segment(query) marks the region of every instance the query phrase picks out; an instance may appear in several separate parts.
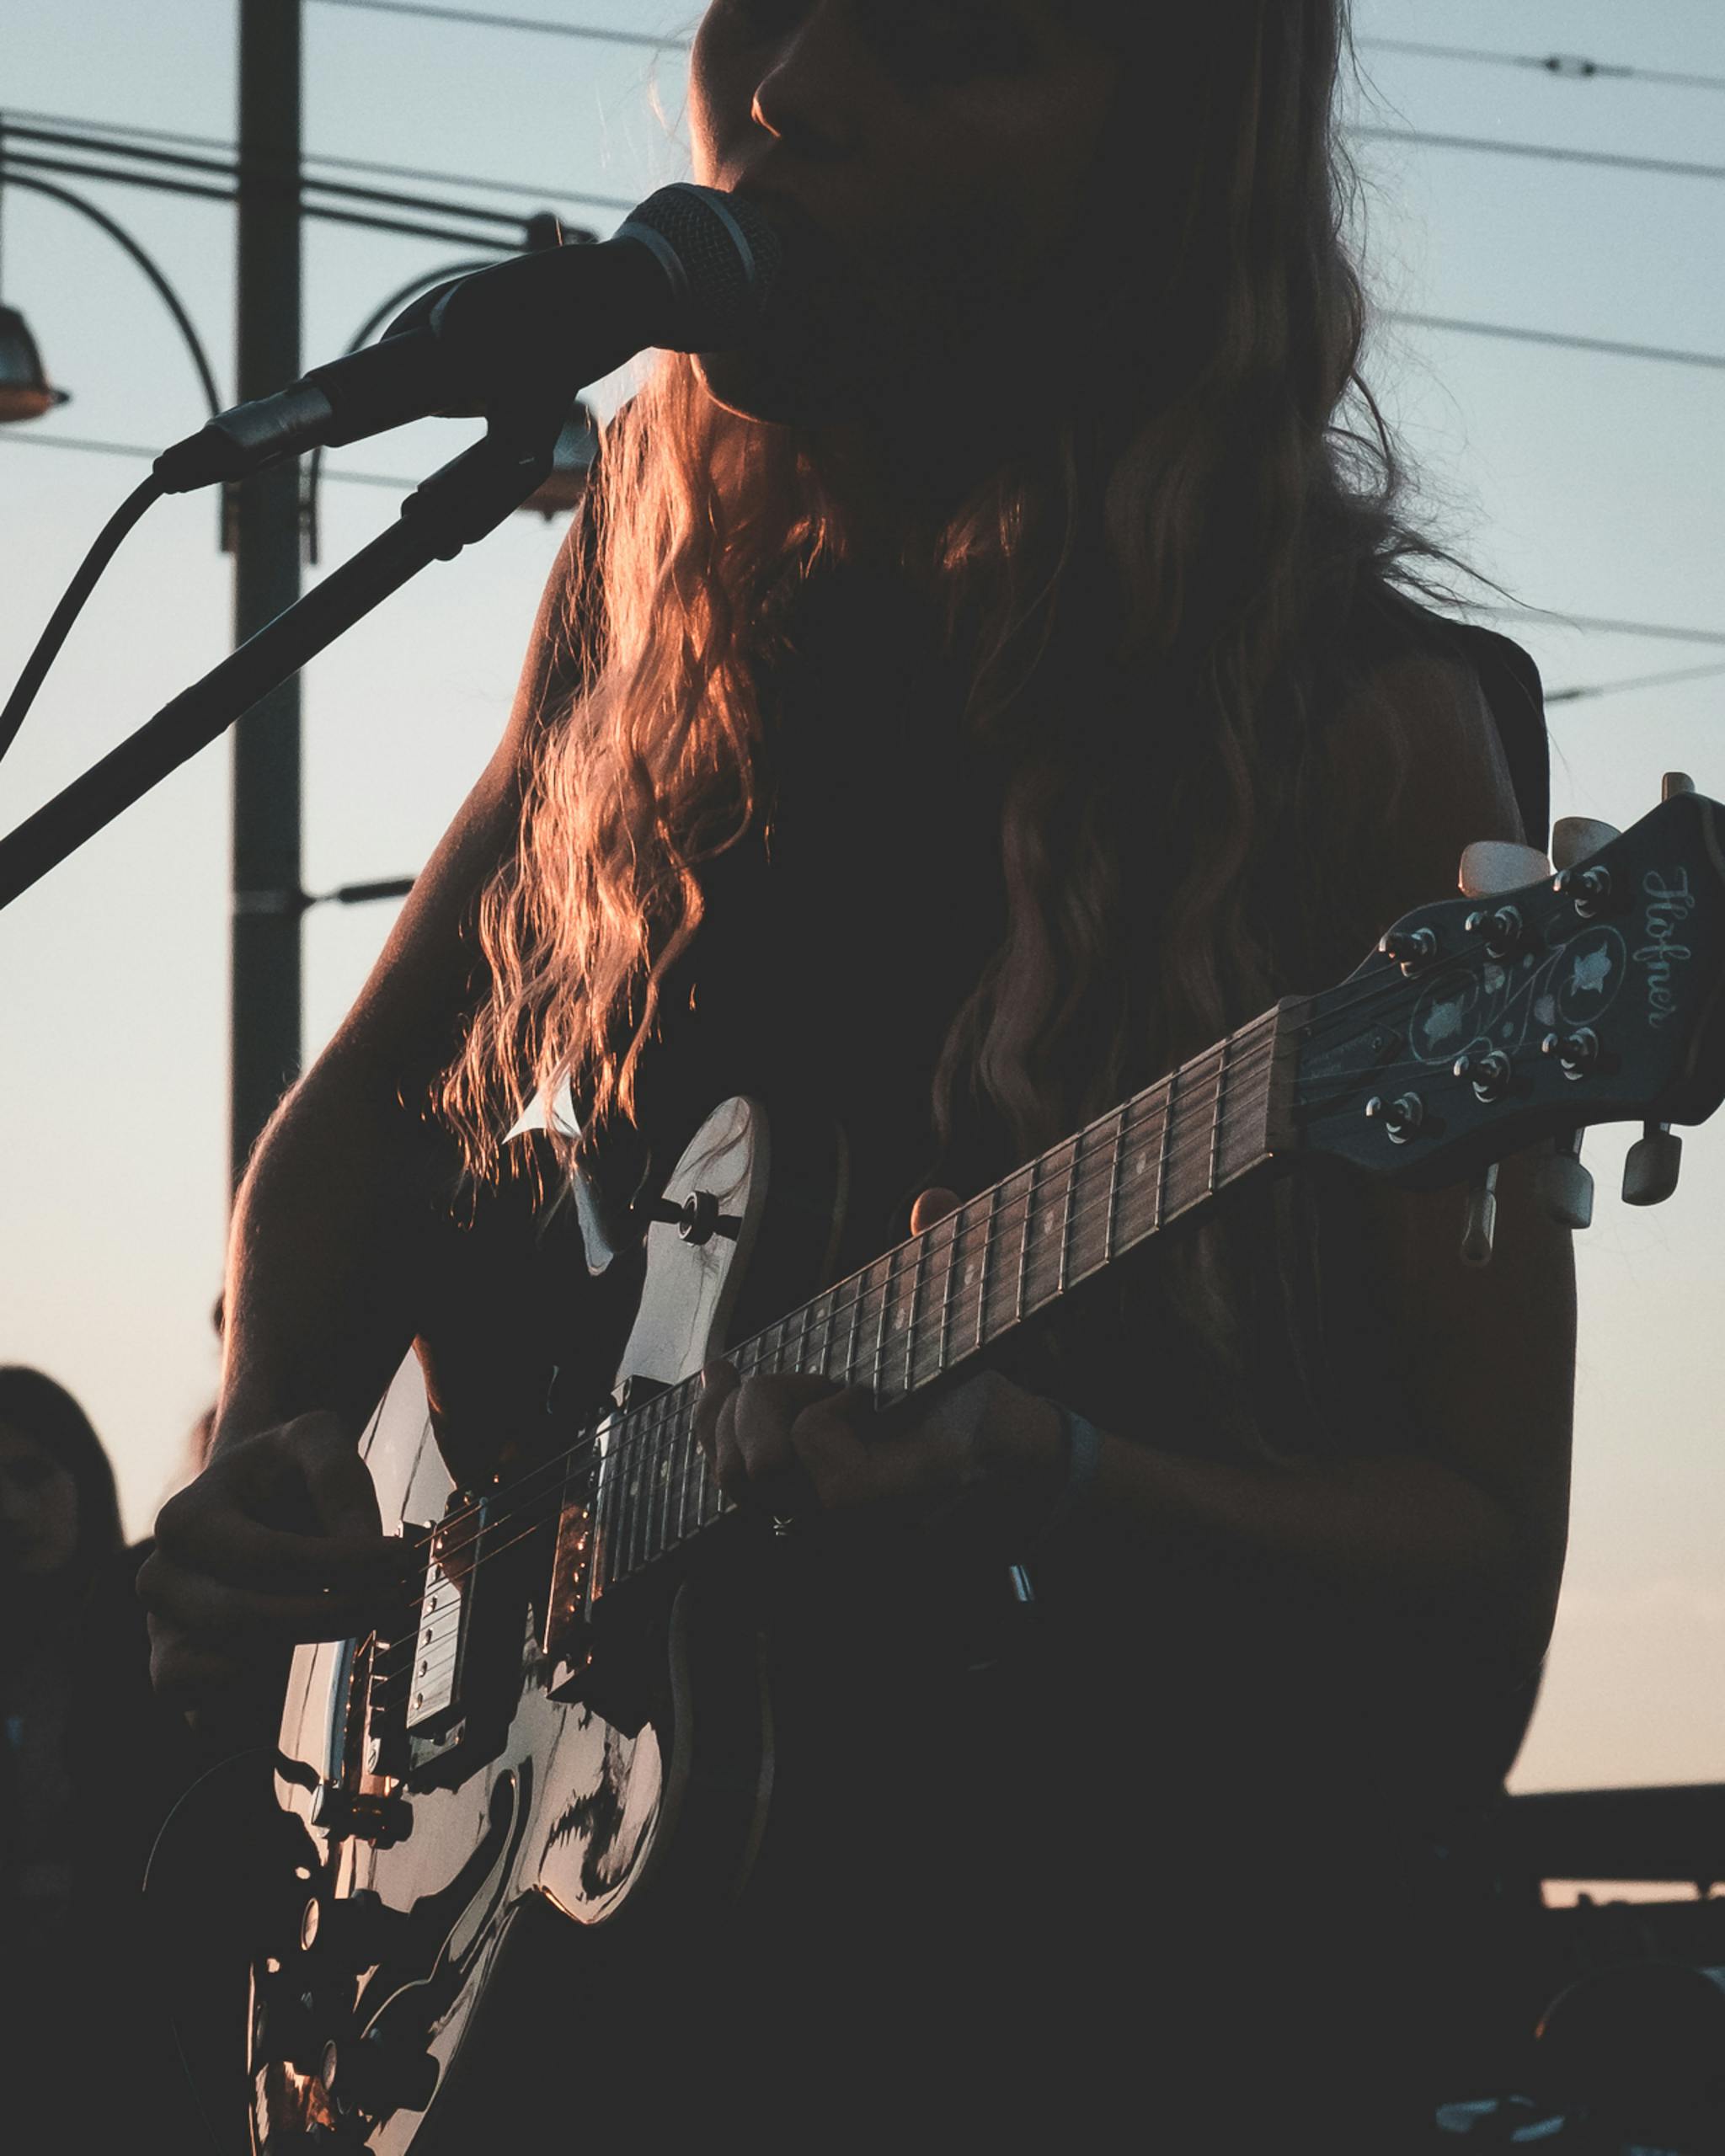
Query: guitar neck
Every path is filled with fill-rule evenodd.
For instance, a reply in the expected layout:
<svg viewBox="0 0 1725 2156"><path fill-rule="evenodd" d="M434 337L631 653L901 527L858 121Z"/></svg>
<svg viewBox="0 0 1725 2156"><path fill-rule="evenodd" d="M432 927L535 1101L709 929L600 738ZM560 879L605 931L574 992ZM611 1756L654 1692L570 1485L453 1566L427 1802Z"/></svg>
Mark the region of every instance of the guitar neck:
<svg viewBox="0 0 1725 2156"><path fill-rule="evenodd" d="M970 1363L1120 1257L1194 1214L1271 1158L1282 1030L1272 1011L735 1348L730 1358L742 1375L800 1372L869 1389L882 1408L900 1404ZM611 1421L602 1433L589 1595L594 1601L733 1509L712 1477L692 1428L699 1380L689 1380Z"/></svg>

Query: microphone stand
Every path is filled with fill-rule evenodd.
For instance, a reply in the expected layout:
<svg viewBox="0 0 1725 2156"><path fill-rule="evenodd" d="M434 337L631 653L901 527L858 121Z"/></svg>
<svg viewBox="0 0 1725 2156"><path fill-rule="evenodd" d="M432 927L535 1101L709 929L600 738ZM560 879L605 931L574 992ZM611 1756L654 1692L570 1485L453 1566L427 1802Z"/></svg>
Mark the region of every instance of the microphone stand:
<svg viewBox="0 0 1725 2156"><path fill-rule="evenodd" d="M466 546L488 535L522 504L546 477L552 462L557 423L504 434L495 430L425 481L403 504L399 520L238 648L0 841L0 910L30 888L193 755L216 739L255 704L432 563L452 558Z"/></svg>

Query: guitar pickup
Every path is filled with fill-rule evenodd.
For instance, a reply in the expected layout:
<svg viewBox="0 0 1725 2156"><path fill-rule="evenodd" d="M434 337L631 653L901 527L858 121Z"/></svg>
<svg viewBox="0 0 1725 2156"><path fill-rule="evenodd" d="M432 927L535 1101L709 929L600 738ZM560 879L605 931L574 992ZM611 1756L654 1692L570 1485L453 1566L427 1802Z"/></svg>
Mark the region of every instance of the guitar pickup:
<svg viewBox="0 0 1725 2156"><path fill-rule="evenodd" d="M465 1539L483 1533L482 1523L473 1512L446 1521L433 1537L421 1610L410 1667L405 1728L411 1736L428 1739L444 1732L460 1715L462 1663L466 1643L466 1582L472 1577L473 1554ZM453 1531L463 1540L462 1561L453 1559L449 1546ZM461 1566L458 1577L444 1561L446 1555Z"/></svg>

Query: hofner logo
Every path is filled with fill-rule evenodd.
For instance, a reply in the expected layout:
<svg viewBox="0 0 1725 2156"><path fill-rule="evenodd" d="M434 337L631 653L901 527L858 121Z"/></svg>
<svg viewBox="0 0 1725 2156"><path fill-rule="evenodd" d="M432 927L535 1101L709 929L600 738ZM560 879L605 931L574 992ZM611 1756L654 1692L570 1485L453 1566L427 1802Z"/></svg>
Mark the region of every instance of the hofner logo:
<svg viewBox="0 0 1725 2156"><path fill-rule="evenodd" d="M1676 966L1692 958L1692 950L1679 939L1683 926L1695 911L1696 900L1690 889L1687 869L1678 871L1675 880L1669 883L1657 872L1648 872L1643 881L1643 894L1648 901L1645 921L1646 943L1634 953L1635 961L1645 969L1650 1025L1661 1027L1674 1014L1677 1005L1672 985Z"/></svg>

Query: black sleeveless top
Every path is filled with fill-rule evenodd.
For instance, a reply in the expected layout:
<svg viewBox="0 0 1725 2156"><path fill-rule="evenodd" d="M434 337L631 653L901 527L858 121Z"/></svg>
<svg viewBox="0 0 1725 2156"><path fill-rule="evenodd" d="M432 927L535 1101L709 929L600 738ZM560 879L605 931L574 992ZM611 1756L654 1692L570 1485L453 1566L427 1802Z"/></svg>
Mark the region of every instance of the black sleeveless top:
<svg viewBox="0 0 1725 2156"><path fill-rule="evenodd" d="M932 1073L954 1015L1001 938L1005 916L998 776L962 727L963 682L929 614L898 583L849 569L811 579L799 591L793 624L761 683L772 807L763 827L704 871L708 917L663 998L664 1022L639 1070L638 1129L607 1133L595 1164L613 1210L636 1189L660 1182L708 1113L731 1094L819 1102L846 1128L853 1202L840 1270L862 1264L904 1236L915 1194L937 1180L975 1188L1015 1166L993 1133L964 1161L943 1156L931 1116ZM1137 1303L1027 1342L1012 1373L1124 1434L1138 1429L1172 1449L1226 1452L1226 1418L1254 1412L1233 1392L1239 1373L1198 1354L1177 1297L1159 1293L1151 1266ZM1354 677L1415 650L1461 661L1475 670L1500 733L1527 834L1544 841L1549 785L1539 678L1530 658L1507 638L1439 616L1399 594L1376 592L1354 610ZM1208 1556L1194 1579L1170 1573L1149 1588L1124 1551L1097 1564L1088 1552L1067 1599L1086 1613L1081 1660L1097 1636L1137 1638L1177 1612L1183 1632L1210 1632L1223 1662L1249 1662L1287 1579L1220 1582ZM1231 1195L1236 1236L1286 1240L1300 1267L1322 1245L1327 1299L1342 1327L1334 1357L1359 1392L1395 1385L1372 1326L1346 1191L1305 1212L1256 1189ZM1243 1321L1265 1353L1264 1396L1283 1390L1280 1332L1306 1321L1268 1305ZM1387 1422L1371 1444L1393 1450L1411 1439Z"/></svg>
<svg viewBox="0 0 1725 2156"><path fill-rule="evenodd" d="M902 1681L919 1648L895 1623L890 1566L846 1580L855 1624L849 1674L879 1667L892 1633L901 1657L875 1715L853 1702L841 1712L817 1811L829 1860L777 1908L724 1940L721 1968L685 2004L695 2023L711 2020L714 1999L742 1996L745 2026L713 2044L753 2042L754 1986L768 2022L797 2028L812 2057L829 2058L825 2001L842 2030L886 2046L881 2001L895 1998L963 2039L998 2080L1003 2047L1051 2076L1062 2105L1080 2093L1071 2075L1130 2094L1133 2052L1156 2017L1165 2036L1156 2073L1188 2094L1225 2068L1220 1972L1237 1952L1243 1967L1280 1965L1274 2000L1248 2000L1240 2025L1249 2047L1280 2016L1289 2039L1273 2072L1324 2079L1324 2046L1346 2030L1350 2072L1391 2058L1416 2013L1418 1870L1409 1854L1431 1809L1508 1767L1480 1703L1409 1686L1356 1616L1289 1568L1210 1550L1173 1551L1151 1566L1125 1532L1096 1519L1030 1561L1039 1599L1027 1645L981 1656L969 1671L930 1646L922 1690ZM1001 795L960 723L963 685L935 627L897 587L852 573L811 580L764 689L773 810L764 829L706 872L708 916L673 984L638 1080L638 1131L607 1134L595 1164L613 1204L663 1177L711 1108L738 1091L820 1101L847 1126L855 1198L846 1263L860 1263L904 1234L917 1190L960 1177L935 1139L930 1086L950 1023L1001 940ZM1137 1400L1101 1380L1078 1342L1049 1340L1019 1374L1119 1433L1180 1449L1210 1446L1210 1381L1153 1278L1130 1337L1104 1314L1103 1348L1140 1358L1146 1374ZM1418 648L1461 659L1476 670L1502 736L1529 837L1543 840L1548 787L1538 673L1507 639L1445 620L1399 596L1373 600L1356 622L1366 665ZM1392 2023L1382 1958L1394 1952L1407 2028ZM1098 2016L1129 2009L1133 2026L1100 2040ZM1051 2035L1050 1980L1074 2025ZM854 2057L848 2035L821 2072L840 2076ZM1303 1234L1266 1209L1263 1233Z"/></svg>

